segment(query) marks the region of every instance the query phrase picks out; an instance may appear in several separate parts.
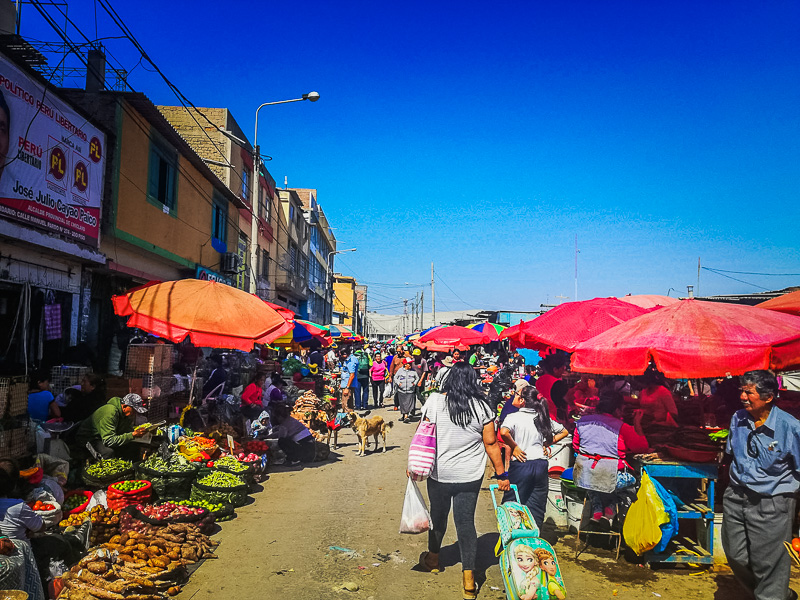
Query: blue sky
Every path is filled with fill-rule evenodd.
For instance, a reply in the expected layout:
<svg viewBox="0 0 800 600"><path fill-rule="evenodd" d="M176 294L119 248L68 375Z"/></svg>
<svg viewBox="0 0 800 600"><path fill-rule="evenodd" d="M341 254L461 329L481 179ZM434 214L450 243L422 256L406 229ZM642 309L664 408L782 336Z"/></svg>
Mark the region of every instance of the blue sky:
<svg viewBox="0 0 800 600"><path fill-rule="evenodd" d="M574 297L574 237L579 245L579 298L634 293L685 293L686 285L697 285L697 262L715 269L763 273L800 273L797 226L800 210L800 4L793 2L551 2L327 3L263 3L256 14L250 2L163 2L154 16L151 3L114 1L116 10L159 67L197 106L227 106L251 138L254 110L261 102L293 98L316 89L321 101L263 108L258 122L261 151L274 157L268 168L280 185L318 188L318 199L334 225L340 248L358 247L358 252L337 257L337 269L371 284L370 306L390 312L422 288L407 285L429 282L431 260L437 264L437 309L491 308L533 310L560 295ZM126 40L106 40L110 52L131 74L130 83L159 104L176 104L175 97L140 58ZM800 285L800 276L732 275L748 285L703 270L700 294L746 292ZM95 37L94 2L73 0L69 15L91 39ZM22 34L38 39L56 39L31 6L24 7ZM98 36L121 35L98 6Z"/></svg>

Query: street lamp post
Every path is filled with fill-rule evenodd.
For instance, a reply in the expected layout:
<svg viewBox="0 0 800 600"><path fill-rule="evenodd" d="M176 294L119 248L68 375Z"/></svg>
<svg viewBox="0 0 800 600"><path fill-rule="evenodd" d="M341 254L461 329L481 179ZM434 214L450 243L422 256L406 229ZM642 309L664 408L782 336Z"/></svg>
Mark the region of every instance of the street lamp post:
<svg viewBox="0 0 800 600"><path fill-rule="evenodd" d="M255 271L255 267L257 263L258 239L258 229L257 225L259 206L258 200L259 180L260 153L257 139L258 131L258 115L260 110L266 106L309 100L311 102L316 102L320 97L319 93L315 92L301 95L302 97L288 100L276 101L263 103L256 109L255 116L255 125L253 145L253 170L251 186L252 219L251 226L250 253L250 261L252 277L250 279L249 293L256 294L256 280L258 275Z"/></svg>
<svg viewBox="0 0 800 600"><path fill-rule="evenodd" d="M332 291L333 283L331 280L331 273L332 269L331 258L333 255L350 252L358 250L355 248L336 251L329 251L326 262L326 295L330 293L330 298L331 314L329 315L329 319L332 323L332 315L333 295Z"/></svg>

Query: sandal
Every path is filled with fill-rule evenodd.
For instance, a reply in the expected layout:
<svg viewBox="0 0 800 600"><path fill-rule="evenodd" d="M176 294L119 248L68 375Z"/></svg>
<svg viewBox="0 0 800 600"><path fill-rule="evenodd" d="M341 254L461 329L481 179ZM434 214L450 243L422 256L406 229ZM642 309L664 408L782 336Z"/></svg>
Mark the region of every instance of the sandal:
<svg viewBox="0 0 800 600"><path fill-rule="evenodd" d="M428 560L432 553L428 552L422 552L420 556L418 565L420 569L426 572L436 573L440 572L438 557L436 558L435 562Z"/></svg>

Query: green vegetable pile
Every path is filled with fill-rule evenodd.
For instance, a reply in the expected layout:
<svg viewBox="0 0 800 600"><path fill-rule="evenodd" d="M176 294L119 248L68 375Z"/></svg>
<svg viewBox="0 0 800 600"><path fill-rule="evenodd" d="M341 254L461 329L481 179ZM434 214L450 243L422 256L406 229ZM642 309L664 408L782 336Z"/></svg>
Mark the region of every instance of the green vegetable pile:
<svg viewBox="0 0 800 600"><path fill-rule="evenodd" d="M124 492L129 492L141 489L147 486L149 482L138 480L129 480L116 483L111 486L115 489Z"/></svg>
<svg viewBox="0 0 800 600"><path fill-rule="evenodd" d="M86 468L86 473L92 477L103 478L128 470L132 469L132 463L121 459L103 459L91 465Z"/></svg>
<svg viewBox="0 0 800 600"><path fill-rule="evenodd" d="M722 442L726 440L729 435L729 429L723 429L709 434L709 438L713 440L718 442Z"/></svg>
<svg viewBox="0 0 800 600"><path fill-rule="evenodd" d="M219 459L215 462L215 467L223 467L227 470L235 473L247 471L248 470L248 466L239 462L235 457L230 456L226 456Z"/></svg>
<svg viewBox="0 0 800 600"><path fill-rule="evenodd" d="M87 502L87 498L82 494L75 494L66 498L63 508L68 511L76 508Z"/></svg>
<svg viewBox="0 0 800 600"><path fill-rule="evenodd" d="M222 471L215 471L198 480L198 483L205 486L218 488L235 487L245 485L245 482L238 476Z"/></svg>
<svg viewBox="0 0 800 600"><path fill-rule="evenodd" d="M229 505L219 502L212 502L205 500L182 500L175 503L182 505L192 507L204 508L209 511L209 514L213 516L216 522L224 521L232 519L234 515L233 511L231 509L229 514L220 517L217 513L224 513Z"/></svg>
<svg viewBox="0 0 800 600"><path fill-rule="evenodd" d="M168 461L163 460L161 457L154 454L147 458L141 465L158 472L187 472L196 469L184 457L177 453L172 455Z"/></svg>

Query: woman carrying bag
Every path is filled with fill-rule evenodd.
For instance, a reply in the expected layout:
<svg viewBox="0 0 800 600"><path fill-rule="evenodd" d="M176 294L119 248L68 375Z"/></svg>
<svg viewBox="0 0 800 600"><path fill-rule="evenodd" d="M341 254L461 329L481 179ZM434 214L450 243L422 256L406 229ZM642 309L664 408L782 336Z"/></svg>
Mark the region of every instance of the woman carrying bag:
<svg viewBox="0 0 800 600"><path fill-rule="evenodd" d="M436 444L435 461L427 483L432 528L428 533L428 551L421 554L418 567L427 572L439 571L439 554L446 531L451 504L461 553L463 597L467 600L477 598L477 588L474 577L477 549L477 536L474 520L477 501L484 475L487 454L492 461L500 489L507 492L510 488L496 436L493 416L473 370L467 363L454 363L441 391L433 393L423 407L421 421L436 423Z"/></svg>

